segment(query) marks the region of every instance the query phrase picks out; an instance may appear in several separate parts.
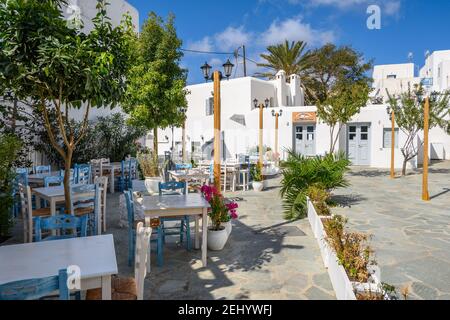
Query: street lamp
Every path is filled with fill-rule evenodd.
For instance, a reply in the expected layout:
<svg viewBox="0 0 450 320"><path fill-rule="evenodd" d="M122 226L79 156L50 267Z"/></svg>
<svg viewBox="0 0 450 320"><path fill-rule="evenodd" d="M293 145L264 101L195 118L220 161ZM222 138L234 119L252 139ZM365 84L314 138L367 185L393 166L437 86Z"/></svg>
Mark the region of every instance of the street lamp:
<svg viewBox="0 0 450 320"><path fill-rule="evenodd" d="M184 118L182 126L182 159L183 163L186 163L186 123L186 118L187 108L183 107L182 107L178 109L180 110L179 111L184 114Z"/></svg>
<svg viewBox="0 0 450 320"><path fill-rule="evenodd" d="M214 71L212 77L211 76L212 67L206 62L201 68L204 77L207 82L211 77L214 82L214 90L213 94L214 104L214 184L217 190L221 190L221 185L220 181L221 175L221 136L220 138L221 130L221 87L220 83L222 79L222 73L219 71ZM225 77L228 79L231 76L234 65L229 60L223 65Z"/></svg>
<svg viewBox="0 0 450 320"><path fill-rule="evenodd" d="M391 124L391 162L390 177L391 179L395 179L395 163L394 165L395 159L395 110L389 106L387 106L386 110L388 115L390 116Z"/></svg>
<svg viewBox="0 0 450 320"><path fill-rule="evenodd" d="M263 165L263 116L263 112L264 108L268 108L270 104L270 100L269 99L265 99L264 104L258 104L259 100L255 98L253 101L255 109L259 108L260 113L259 120L260 118L259 124L260 122L259 129L259 165L262 173Z"/></svg>
<svg viewBox="0 0 450 320"><path fill-rule="evenodd" d="M278 137L279 121L279 117L281 117L283 113L283 111L281 108L278 113L274 110L272 110L272 116L275 117L275 148L276 164L278 165L279 160L278 145Z"/></svg>

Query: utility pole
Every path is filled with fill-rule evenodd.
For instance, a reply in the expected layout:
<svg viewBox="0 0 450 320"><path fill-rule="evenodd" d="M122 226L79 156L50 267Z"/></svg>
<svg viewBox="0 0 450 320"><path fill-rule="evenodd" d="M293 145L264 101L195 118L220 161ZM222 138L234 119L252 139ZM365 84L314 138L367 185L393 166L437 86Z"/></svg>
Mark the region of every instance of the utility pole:
<svg viewBox="0 0 450 320"><path fill-rule="evenodd" d="M430 199L428 187L428 169L429 163L428 159L429 149L429 97L426 97L425 101L424 114L424 133L423 168L423 173L422 200L425 201L429 201Z"/></svg>
<svg viewBox="0 0 450 320"><path fill-rule="evenodd" d="M244 77L247 77L247 73L246 58L246 50L245 45L242 46L243 50L243 59L244 73Z"/></svg>

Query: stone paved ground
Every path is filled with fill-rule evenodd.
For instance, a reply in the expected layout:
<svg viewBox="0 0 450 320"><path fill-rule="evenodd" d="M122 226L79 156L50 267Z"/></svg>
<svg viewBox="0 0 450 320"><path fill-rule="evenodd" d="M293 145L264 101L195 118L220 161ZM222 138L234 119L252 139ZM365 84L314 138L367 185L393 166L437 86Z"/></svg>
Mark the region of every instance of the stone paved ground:
<svg viewBox="0 0 450 320"><path fill-rule="evenodd" d="M285 299L334 299L334 293L326 270L323 265L317 243L311 231L307 220L287 224L282 217L282 210L278 184L280 180L271 180L267 191L258 194L251 191L225 195L244 198L239 203L240 219L234 222L231 236L223 251L219 252L208 251L208 267L203 269L200 259L202 252L195 250L188 252L176 243L176 237L168 239L165 248L165 264L161 269L155 265L156 257L152 255L152 270L145 282L145 299L266 299L270 300ZM134 269L127 266L127 230L118 227L119 215L118 193L112 196L108 194L108 232L114 235L119 274L123 276L134 276ZM21 243L21 227L19 223L14 229L15 237L3 244Z"/></svg>
<svg viewBox="0 0 450 320"><path fill-rule="evenodd" d="M411 298L418 299L450 299L450 162L443 162L432 165L429 181L432 200L428 203L421 201L421 186L422 176L419 171L403 178L391 180L387 172L365 169L354 169L348 176L351 183L349 188L336 191L337 200L345 205L341 207L334 209L334 213L342 214L348 217L350 228L360 231L367 232L373 235L372 244L376 252L376 259L381 267L382 280L400 288L408 286L411 292Z"/></svg>

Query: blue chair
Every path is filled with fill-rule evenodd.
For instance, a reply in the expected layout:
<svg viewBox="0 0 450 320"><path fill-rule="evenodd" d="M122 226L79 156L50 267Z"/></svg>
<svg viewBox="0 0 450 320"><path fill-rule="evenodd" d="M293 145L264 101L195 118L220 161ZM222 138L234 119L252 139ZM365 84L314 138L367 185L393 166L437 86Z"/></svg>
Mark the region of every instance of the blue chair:
<svg viewBox="0 0 450 320"><path fill-rule="evenodd" d="M185 170L192 169L192 164L175 164L175 169L176 171Z"/></svg>
<svg viewBox="0 0 450 320"><path fill-rule="evenodd" d="M131 266L134 260L135 256L136 229L135 213L134 208L133 191L129 190L124 192L127 207L128 227L128 265ZM157 263L159 267L163 267L163 235L162 224L152 230L157 229L157 235L156 239L152 239L151 242L157 242L157 247L156 251L157 253Z"/></svg>
<svg viewBox="0 0 450 320"><path fill-rule="evenodd" d="M35 242L48 241L53 240L68 239L78 237L87 237L87 227L88 217L87 215L79 217L74 216L65 214L66 215L59 215L45 218L39 217L34 217L35 235ZM42 235L43 231L59 231L59 235L49 236L43 238ZM73 230L76 230L76 234L73 234Z"/></svg>
<svg viewBox="0 0 450 320"><path fill-rule="evenodd" d="M76 186L71 186L71 197L72 201L70 209L71 214L78 217L83 216L88 216L88 235L98 235L98 229L99 219L101 207L100 190L98 185L78 185ZM93 195L81 196L79 194L88 193L92 193L93 191Z"/></svg>
<svg viewBox="0 0 450 320"><path fill-rule="evenodd" d="M119 187L119 191L122 192L126 190L128 190L132 188L132 180L136 178L137 178L137 160L132 158L131 159L125 160L121 162L121 174L119 177L118 185Z"/></svg>
<svg viewBox="0 0 450 320"><path fill-rule="evenodd" d="M62 186L64 181L64 177L62 176L50 176L44 178L44 187L48 187L57 185Z"/></svg>
<svg viewBox="0 0 450 320"><path fill-rule="evenodd" d="M33 172L35 173L33 174L39 174L50 173L51 171L51 166L49 165L47 166L34 166Z"/></svg>
<svg viewBox="0 0 450 320"><path fill-rule="evenodd" d="M179 234L180 238L180 243L183 243L184 234L186 234L186 243L187 251L191 249L190 221L189 216L188 216L183 216L179 217L162 218L161 221L163 229L163 241L165 244L165 236ZM186 194L187 192L186 183L184 182L171 181L165 183L159 182L159 195L161 196L168 195L166 196L175 195ZM165 227L164 222L173 222L175 221L180 222L180 227ZM168 231L166 230L177 230L177 232Z"/></svg>
<svg viewBox="0 0 450 320"><path fill-rule="evenodd" d="M12 282L0 285L0 300L36 300L47 296L59 290L59 300L70 300L69 290L67 286L67 269L63 269L58 272L58 275L44 278L24 280Z"/></svg>
<svg viewBox="0 0 450 320"><path fill-rule="evenodd" d="M70 182L71 184L75 184L76 182L76 170L74 169L70 169L70 174L71 172L70 178ZM65 170L61 169L60 171L60 175L64 180Z"/></svg>
<svg viewBox="0 0 450 320"><path fill-rule="evenodd" d="M75 179L75 184L90 184L91 182L91 165L89 164L75 164L75 172L76 170Z"/></svg>

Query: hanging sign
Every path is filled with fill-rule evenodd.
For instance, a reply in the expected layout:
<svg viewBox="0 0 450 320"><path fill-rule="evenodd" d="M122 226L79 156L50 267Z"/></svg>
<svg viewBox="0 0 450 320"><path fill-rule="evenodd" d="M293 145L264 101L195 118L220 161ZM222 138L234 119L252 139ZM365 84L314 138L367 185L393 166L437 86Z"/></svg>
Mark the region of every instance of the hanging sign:
<svg viewBox="0 0 450 320"><path fill-rule="evenodd" d="M317 116L316 112L294 112L293 115L293 120L291 120L295 123L302 122L317 122Z"/></svg>

